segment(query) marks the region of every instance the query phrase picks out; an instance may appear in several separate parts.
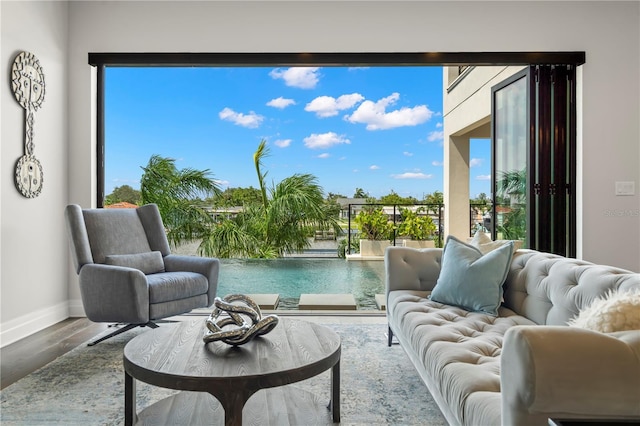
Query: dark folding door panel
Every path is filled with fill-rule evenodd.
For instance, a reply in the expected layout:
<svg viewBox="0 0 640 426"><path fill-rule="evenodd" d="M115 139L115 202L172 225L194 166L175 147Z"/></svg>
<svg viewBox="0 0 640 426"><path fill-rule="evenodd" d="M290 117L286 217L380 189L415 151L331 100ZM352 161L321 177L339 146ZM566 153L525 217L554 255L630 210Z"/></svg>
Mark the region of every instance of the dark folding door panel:
<svg viewBox="0 0 640 426"><path fill-rule="evenodd" d="M493 230L494 238L521 239L528 248L574 257L576 250L576 214L575 191L576 162L575 149L575 67L563 65L535 65L523 70L492 88L493 208L494 225Z"/></svg>

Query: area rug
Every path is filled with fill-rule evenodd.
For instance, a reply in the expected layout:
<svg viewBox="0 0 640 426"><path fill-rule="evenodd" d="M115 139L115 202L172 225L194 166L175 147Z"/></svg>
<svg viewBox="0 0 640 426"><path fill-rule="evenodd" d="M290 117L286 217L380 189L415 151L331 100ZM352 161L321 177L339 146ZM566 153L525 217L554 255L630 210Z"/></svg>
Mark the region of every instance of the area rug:
<svg viewBox="0 0 640 426"><path fill-rule="evenodd" d="M82 345L1 391L0 422L3 426L16 425L36 426L41 425L120 425L124 423L124 375L122 363L122 354L125 344L136 335L148 331L143 328L138 328L91 347ZM402 348L396 344L389 348L386 343L386 324L345 325L326 325L339 333L342 339L341 380L341 425L446 425L444 418ZM137 381L137 396L138 411L176 392L160 388ZM330 399L330 377L328 371L318 376L295 385Z"/></svg>

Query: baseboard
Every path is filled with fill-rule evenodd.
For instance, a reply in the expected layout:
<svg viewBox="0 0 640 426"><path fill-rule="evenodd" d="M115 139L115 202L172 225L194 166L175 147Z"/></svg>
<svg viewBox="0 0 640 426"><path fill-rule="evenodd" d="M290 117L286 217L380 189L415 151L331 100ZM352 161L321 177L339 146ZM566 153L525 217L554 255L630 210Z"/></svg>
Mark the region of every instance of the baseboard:
<svg viewBox="0 0 640 426"><path fill-rule="evenodd" d="M75 299L73 300L69 300L68 304L69 306L69 317L74 317L72 318L81 317L86 317L86 315L81 299Z"/></svg>
<svg viewBox="0 0 640 426"><path fill-rule="evenodd" d="M4 323L0 323L0 348L8 345L42 330L59 322L69 318L69 302L64 302L57 305L35 311Z"/></svg>

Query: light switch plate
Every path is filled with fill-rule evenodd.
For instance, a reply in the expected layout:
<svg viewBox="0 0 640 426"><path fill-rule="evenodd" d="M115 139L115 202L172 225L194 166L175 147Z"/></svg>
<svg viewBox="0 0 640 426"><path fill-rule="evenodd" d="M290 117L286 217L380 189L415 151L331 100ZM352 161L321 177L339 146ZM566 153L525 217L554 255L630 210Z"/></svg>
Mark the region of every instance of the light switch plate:
<svg viewBox="0 0 640 426"><path fill-rule="evenodd" d="M627 181L623 182L615 182L615 195L618 196L626 196L635 195L635 182L633 181Z"/></svg>

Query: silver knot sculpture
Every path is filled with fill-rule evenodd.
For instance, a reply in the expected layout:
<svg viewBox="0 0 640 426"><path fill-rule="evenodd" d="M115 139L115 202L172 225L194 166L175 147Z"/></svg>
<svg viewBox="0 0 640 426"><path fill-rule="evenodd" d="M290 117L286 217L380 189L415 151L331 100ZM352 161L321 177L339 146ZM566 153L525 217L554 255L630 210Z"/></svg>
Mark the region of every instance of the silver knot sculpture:
<svg viewBox="0 0 640 426"><path fill-rule="evenodd" d="M277 325L279 320L277 316L273 315L268 315L263 317L259 307L252 299L245 295L239 294L228 295L223 298L217 297L214 300L215 307L213 311L205 322L207 330L203 338L205 344L210 342L219 341L235 346L245 344L257 336L266 334L271 331Z"/></svg>

